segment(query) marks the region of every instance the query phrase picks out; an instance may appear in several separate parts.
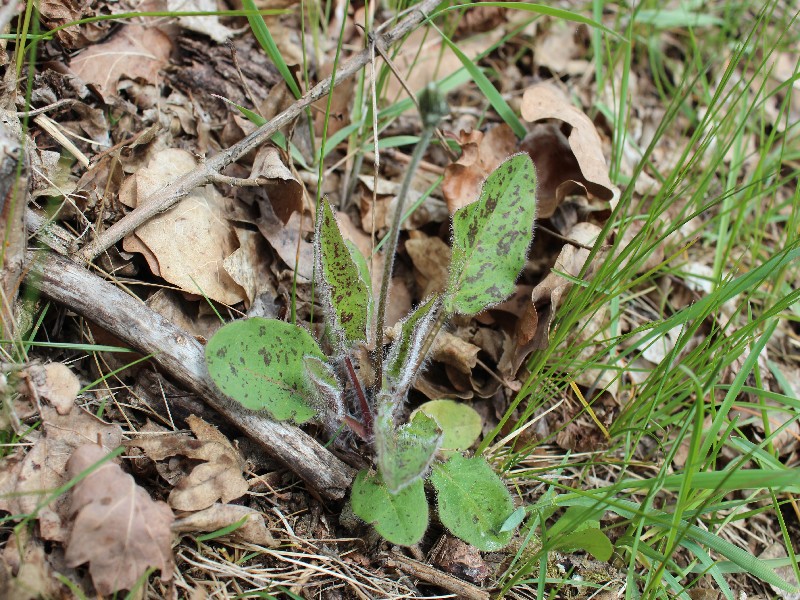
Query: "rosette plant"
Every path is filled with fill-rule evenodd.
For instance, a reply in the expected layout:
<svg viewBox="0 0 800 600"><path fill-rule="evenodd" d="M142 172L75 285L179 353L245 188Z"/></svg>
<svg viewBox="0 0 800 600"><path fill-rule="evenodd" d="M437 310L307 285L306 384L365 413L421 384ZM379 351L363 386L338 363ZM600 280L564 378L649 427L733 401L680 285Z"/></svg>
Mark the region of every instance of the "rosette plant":
<svg viewBox="0 0 800 600"><path fill-rule="evenodd" d="M332 350L328 356L305 327L273 319L255 318L235 321L222 327L209 342L205 351L209 372L221 391L247 408L268 413L271 418L303 423L316 418L329 432L347 426L374 450L374 468L360 471L350 492L353 511L391 542L409 546L419 541L427 528L429 508L425 492L426 478L436 490L439 519L453 534L482 550L495 550L507 544L512 534L515 512L510 494L484 458L440 452L448 424L419 410L409 422L402 423L407 395L439 331L453 315L472 316L508 298L524 265L534 230L536 179L533 163L527 153L511 156L489 175L476 201L457 210L452 217L452 254L447 289L426 299L400 322L391 341L385 345L385 316L404 203L413 174L447 106L434 88L428 88L419 97L424 129L400 191L387 243L379 298L373 299L367 261L352 244L345 241L327 199L318 202L314 240L317 284ZM345 381L354 392L346 395Z"/></svg>

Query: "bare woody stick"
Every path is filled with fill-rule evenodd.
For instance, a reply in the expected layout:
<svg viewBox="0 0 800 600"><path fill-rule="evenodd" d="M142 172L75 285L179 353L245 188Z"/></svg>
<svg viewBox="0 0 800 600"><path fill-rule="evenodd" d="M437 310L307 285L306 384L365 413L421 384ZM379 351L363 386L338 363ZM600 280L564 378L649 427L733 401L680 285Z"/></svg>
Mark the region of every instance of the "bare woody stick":
<svg viewBox="0 0 800 600"><path fill-rule="evenodd" d="M43 295L64 305L107 330L134 348L146 354L153 354L153 360L186 389L200 396L204 401L304 480L317 494L329 499L343 498L356 472L296 426L272 421L265 416L251 412L225 398L216 390L207 373L202 346L196 339L115 286L70 260L52 253L29 254L26 260L31 267L27 282L39 289Z"/></svg>
<svg viewBox="0 0 800 600"><path fill-rule="evenodd" d="M73 258L83 263L89 262L154 216L167 210L198 186L210 183L223 169L266 141L275 133L298 117L306 107L330 92L333 86L353 76L371 60L371 52L368 47L343 64L334 75L320 82L288 108L264 125L225 151L207 160L197 168L148 196L137 208L99 235ZM388 47L401 39L423 21L439 4L441 0L423 0L393 29L379 38L382 47Z"/></svg>

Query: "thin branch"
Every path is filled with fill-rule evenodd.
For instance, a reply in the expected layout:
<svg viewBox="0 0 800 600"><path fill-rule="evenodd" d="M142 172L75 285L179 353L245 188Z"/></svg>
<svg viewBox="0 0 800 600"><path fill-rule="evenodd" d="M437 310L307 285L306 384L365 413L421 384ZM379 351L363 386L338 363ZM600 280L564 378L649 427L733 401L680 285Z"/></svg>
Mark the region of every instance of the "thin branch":
<svg viewBox="0 0 800 600"><path fill-rule="evenodd" d="M307 482L311 488L325 498L342 499L351 483L356 472L341 461L309 435L293 425L273 421L264 414L246 410L240 405L225 398L216 388L210 378L205 364L203 347L194 337L115 286L68 259L49 252L37 254L30 252L26 258L31 267L27 283L36 288L46 297L63 304L73 311L97 324L140 352L153 355L152 361L184 388L202 398L206 403Z"/></svg>
<svg viewBox="0 0 800 600"><path fill-rule="evenodd" d="M304 109L330 92L333 80L337 85L353 76L371 60L371 48L367 47L342 65L334 75L320 82L284 111L249 135L225 151L209 159L192 171L182 176L151 194L146 198L130 213L100 234L74 257L79 262L86 263L91 261L114 244L135 230L156 215L169 209L198 186L207 184L226 167L265 142L275 133L298 117ZM423 0L393 29L381 37L380 41L384 47L391 46L419 25L439 5L439 0Z"/></svg>

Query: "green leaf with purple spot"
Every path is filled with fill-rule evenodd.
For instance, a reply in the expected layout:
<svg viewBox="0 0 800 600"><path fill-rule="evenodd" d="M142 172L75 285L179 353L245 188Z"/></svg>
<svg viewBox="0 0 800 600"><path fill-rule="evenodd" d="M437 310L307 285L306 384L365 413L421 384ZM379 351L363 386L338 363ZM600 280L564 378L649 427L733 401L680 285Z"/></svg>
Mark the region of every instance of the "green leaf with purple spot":
<svg viewBox="0 0 800 600"><path fill-rule="evenodd" d="M306 371L304 357L312 356L324 361L324 356L315 340L305 329L279 320L259 318L252 318L233 322L219 329L209 341L205 350L206 362L210 376L223 393L250 410L267 410L276 420L293 420L298 423L303 423L314 416L315 411L308 401L314 390L310 387Z"/></svg>
<svg viewBox="0 0 800 600"><path fill-rule="evenodd" d="M321 276L323 281L321 288L322 297L332 321L331 325L341 345L349 346L355 342L366 340L371 296L366 283L360 275L359 270L342 235L332 209L326 199L321 199L319 204L315 237L316 253Z"/></svg>
<svg viewBox="0 0 800 600"><path fill-rule="evenodd" d="M453 216L453 249L445 308L448 314L472 315L504 300L514 291L514 285L526 261L528 248L532 240L536 210L536 176L533 164L528 154L517 154L506 160L492 172L484 183L478 200L457 210Z"/></svg>

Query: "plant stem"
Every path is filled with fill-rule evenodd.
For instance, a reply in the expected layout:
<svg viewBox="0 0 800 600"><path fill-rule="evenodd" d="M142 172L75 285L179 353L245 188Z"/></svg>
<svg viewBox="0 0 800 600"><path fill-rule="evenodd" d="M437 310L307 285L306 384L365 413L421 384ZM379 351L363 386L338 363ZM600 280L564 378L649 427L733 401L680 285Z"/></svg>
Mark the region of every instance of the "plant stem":
<svg viewBox="0 0 800 600"><path fill-rule="evenodd" d="M393 270L393 265L397 248L405 201L413 178L418 166L422 159L432 138L436 126L426 122L419 142L414 151L399 193L393 219L392 226L388 234L389 238L385 252L385 260L377 314L377 323L375 331L374 356L375 371L376 375L375 385L379 390L382 384L383 358L383 333L385 325L385 315L388 298L388 292Z"/></svg>
<svg viewBox="0 0 800 600"><path fill-rule="evenodd" d="M366 440L372 436L374 420L370 408L368 404L361 385L356 374L351 360L349 356L345 356L345 363L350 377L356 391L359 402L360 409L362 413L366 435Z"/></svg>

